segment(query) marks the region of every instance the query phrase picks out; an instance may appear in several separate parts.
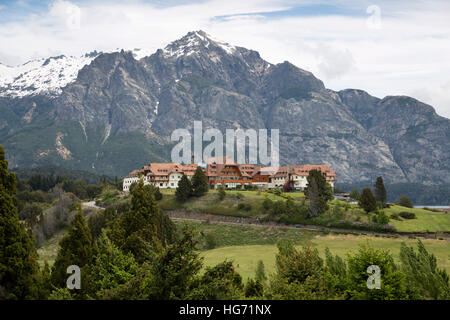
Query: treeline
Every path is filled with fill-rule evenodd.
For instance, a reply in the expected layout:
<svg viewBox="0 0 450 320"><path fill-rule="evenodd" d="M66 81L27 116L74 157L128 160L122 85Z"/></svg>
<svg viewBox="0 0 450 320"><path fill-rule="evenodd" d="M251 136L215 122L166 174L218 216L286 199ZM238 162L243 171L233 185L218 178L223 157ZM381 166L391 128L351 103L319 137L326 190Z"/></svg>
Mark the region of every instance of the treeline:
<svg viewBox="0 0 450 320"><path fill-rule="evenodd" d="M28 179L36 175L60 177L66 177L71 180L83 180L90 184L97 184L102 181L113 182L119 179L105 175L100 175L90 172L79 170L64 168L57 166L38 166L40 167L26 168L16 168L13 170L18 178L23 179Z"/></svg>
<svg viewBox="0 0 450 320"><path fill-rule="evenodd" d="M430 185L425 185L418 183L398 183L396 184L385 184L387 192L387 201L392 203L397 201L401 195L405 195L416 204L421 205L450 205L450 184ZM335 188L348 192L357 189L360 193L365 188L369 188L373 185L369 183L349 184L337 183Z"/></svg>

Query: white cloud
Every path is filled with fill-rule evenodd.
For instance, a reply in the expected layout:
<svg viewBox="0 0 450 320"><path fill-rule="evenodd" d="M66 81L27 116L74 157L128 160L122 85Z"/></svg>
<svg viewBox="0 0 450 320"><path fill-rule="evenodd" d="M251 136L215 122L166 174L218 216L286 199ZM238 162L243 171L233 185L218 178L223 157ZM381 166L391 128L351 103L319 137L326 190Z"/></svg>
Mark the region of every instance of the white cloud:
<svg viewBox="0 0 450 320"><path fill-rule="evenodd" d="M320 78L332 89L361 88L377 96L408 94L433 105L441 115L450 116L450 105L445 91L450 71L450 22L448 18L450 3L443 1L376 1L380 11L378 26L376 11L365 12L367 8L358 1L335 1L336 5L361 12L359 16L330 15L265 17L264 12L278 11L303 3L316 3L311 1L239 0L222 1L218 0L160 8L136 0L127 5L95 0L76 5L69 1L57 0L50 5L48 11L39 15L31 15L24 21L0 23L0 59L11 60L2 62L12 64L32 58L61 54L79 55L94 50L110 50L118 48L147 48L155 50L193 30L201 29L227 42L259 51L262 57L272 63L278 63L287 60L304 69L311 71ZM214 17L228 16L222 20Z"/></svg>
<svg viewBox="0 0 450 320"><path fill-rule="evenodd" d="M415 97L424 102L433 106L445 106L448 108L442 108L441 111L442 115L450 119L450 79L440 85L427 85L423 87L412 89L409 94Z"/></svg>
<svg viewBox="0 0 450 320"><path fill-rule="evenodd" d="M57 22L65 26L69 30L79 30L81 26L81 9L77 6L68 1L58 0L53 2L50 6L49 12L49 16L55 18Z"/></svg>

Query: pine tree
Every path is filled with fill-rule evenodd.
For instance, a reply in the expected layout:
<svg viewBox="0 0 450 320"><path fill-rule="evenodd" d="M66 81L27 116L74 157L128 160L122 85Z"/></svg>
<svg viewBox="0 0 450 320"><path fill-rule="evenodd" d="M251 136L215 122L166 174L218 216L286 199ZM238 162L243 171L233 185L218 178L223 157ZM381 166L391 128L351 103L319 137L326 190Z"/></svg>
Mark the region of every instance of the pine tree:
<svg viewBox="0 0 450 320"><path fill-rule="evenodd" d="M370 188L364 188L362 192L361 197L359 202L359 206L364 209L367 213L370 212L374 211L377 209L377 205L376 200L371 191Z"/></svg>
<svg viewBox="0 0 450 320"><path fill-rule="evenodd" d="M37 262L37 255L32 236L27 233L24 225L20 222L17 209L14 198L16 193L15 181L16 182L14 173L8 173L8 163L5 159L5 153L3 148L0 144L0 298L15 299L30 299L37 298L39 294L39 268Z"/></svg>
<svg viewBox="0 0 450 320"><path fill-rule="evenodd" d="M319 192L317 183L315 178L313 176L308 183L308 186L305 192L305 197L309 200L308 215L310 217L315 217L319 215L320 215L321 211L320 206L321 208L321 200L319 196Z"/></svg>
<svg viewBox="0 0 450 320"><path fill-rule="evenodd" d="M125 254L111 242L104 230L98 240L99 251L94 259L92 267L90 269L90 278L92 281L92 291L98 296L102 294L101 291L114 288L119 285L124 284L133 278L137 275L138 266L132 254Z"/></svg>
<svg viewBox="0 0 450 320"><path fill-rule="evenodd" d="M306 198L309 199L309 213L310 217L318 216L328 210L327 202L333 199L332 193L332 189L330 184L326 182L324 175L320 171L316 170L311 170L307 178L307 186L304 191Z"/></svg>
<svg viewBox="0 0 450 320"><path fill-rule="evenodd" d="M208 192L209 188L208 180L201 167L199 166L198 166L193 177L192 178L192 183L193 195L199 197L203 195Z"/></svg>
<svg viewBox="0 0 450 320"><path fill-rule="evenodd" d="M379 178L378 176L374 185L374 195L376 200L382 203L383 207L385 206L387 199L387 194L382 177L380 175Z"/></svg>
<svg viewBox="0 0 450 320"><path fill-rule="evenodd" d="M402 242L400 252L400 259L402 263L402 270L406 276L406 286L412 299L450 299L450 288L449 277L445 270L437 268L437 262L436 258L433 254L428 252L422 242L419 239L417 244L418 248L417 253L415 252L414 248L409 246Z"/></svg>
<svg viewBox="0 0 450 320"><path fill-rule="evenodd" d="M262 260L259 260L257 264L256 272L255 275L255 279L260 282L262 283L263 282L267 279L267 277L265 273L265 269L264 264Z"/></svg>
<svg viewBox="0 0 450 320"><path fill-rule="evenodd" d="M168 216L163 213L159 207L153 195L154 188L150 185L144 186L142 179L130 192L132 196L131 201L131 207L124 213L113 227L109 235L114 244L126 253L131 251L138 262L142 262L146 259L151 248L157 242L164 246L172 242L175 236L175 226Z"/></svg>
<svg viewBox="0 0 450 320"><path fill-rule="evenodd" d="M184 174L178 183L178 186L175 194L178 201L183 202L187 200L192 194L192 186L190 181L185 174Z"/></svg>
<svg viewBox="0 0 450 320"><path fill-rule="evenodd" d="M84 217L81 207L80 205L73 221L69 227L69 231L68 232L59 243L60 247L59 251L52 269L52 273L51 277L53 285L62 288L66 286L66 281L69 276L67 273L67 268L72 265L78 266L81 270L92 261L94 253L94 248L92 242L91 234ZM83 271L82 273L82 280L83 278Z"/></svg>
<svg viewBox="0 0 450 320"><path fill-rule="evenodd" d="M324 175L321 171L317 170L311 170L307 178L307 182L308 182L307 186L304 191L306 195L307 194L311 180L314 178L316 181L319 193L319 196L323 198L325 201L329 201L333 199L333 191L331 185L327 183Z"/></svg>

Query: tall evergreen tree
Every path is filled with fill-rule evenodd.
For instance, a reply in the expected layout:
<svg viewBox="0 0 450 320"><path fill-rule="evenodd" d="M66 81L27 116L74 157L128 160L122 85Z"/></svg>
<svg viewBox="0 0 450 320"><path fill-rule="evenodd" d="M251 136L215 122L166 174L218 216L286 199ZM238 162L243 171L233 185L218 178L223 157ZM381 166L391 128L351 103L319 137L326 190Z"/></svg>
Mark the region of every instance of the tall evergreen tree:
<svg viewBox="0 0 450 320"><path fill-rule="evenodd" d="M374 211L377 209L377 205L376 200L371 191L370 188L364 188L361 195L359 202L359 206L364 209L367 213L370 212Z"/></svg>
<svg viewBox="0 0 450 320"><path fill-rule="evenodd" d="M374 185L374 195L376 200L382 203L383 207L385 206L387 199L387 194L382 177L380 175L379 178L378 176Z"/></svg>
<svg viewBox="0 0 450 320"><path fill-rule="evenodd" d="M200 166L198 166L193 177L192 178L192 183L193 195L199 197L203 195L208 192L209 188L208 178L207 178L202 169Z"/></svg>
<svg viewBox="0 0 450 320"><path fill-rule="evenodd" d="M176 190L175 195L178 201L183 202L187 200L192 194L192 188L191 181L187 178L186 174L185 176L184 174L178 183L178 186Z"/></svg>
<svg viewBox="0 0 450 320"><path fill-rule="evenodd" d="M143 262L148 255L149 251L156 241L164 246L174 241L176 229L170 218L161 211L153 195L155 188L150 185L144 186L142 179L130 192L132 196L131 201L131 206L120 218L113 227L109 235L114 244L126 253L131 251L138 262Z"/></svg>
<svg viewBox="0 0 450 320"><path fill-rule="evenodd" d="M450 299L450 286L449 277L446 271L437 267L437 262L436 258L433 254L428 252L422 242L419 239L417 244L418 248L417 253L415 252L414 248L409 246L402 242L400 252L400 259L402 263L402 270L406 275L406 286L408 291L413 299Z"/></svg>
<svg viewBox="0 0 450 320"><path fill-rule="evenodd" d="M72 265L76 265L81 269L91 263L94 253L94 248L92 242L91 234L84 217L81 207L80 205L73 221L69 227L69 231L68 232L59 243L60 247L59 251L52 269L52 273L51 277L53 285L57 287L62 288L66 286L66 281L69 276L67 273L67 268ZM83 271L82 273L82 281L83 279Z"/></svg>
<svg viewBox="0 0 450 320"><path fill-rule="evenodd" d="M8 173L8 163L5 159L5 153L3 148L0 144L0 298L15 299L30 299L37 298L39 294L39 268L37 262L37 256L32 236L27 233L24 225L20 222L17 209L14 198L16 193L16 189L15 185L16 181L14 173Z"/></svg>
<svg viewBox="0 0 450 320"><path fill-rule="evenodd" d="M138 265L131 253L125 254L113 244L107 236L107 235L104 229L98 240L99 251L94 260L92 266L89 271L92 285L91 286L92 292L98 297L102 295L102 291L114 288L118 286L126 283L137 275Z"/></svg>
<svg viewBox="0 0 450 320"><path fill-rule="evenodd" d="M317 216L325 212L328 208L327 202L333 199L331 184L327 183L323 173L317 170L311 170L307 178L307 186L304 191L306 197L310 202L310 216Z"/></svg>

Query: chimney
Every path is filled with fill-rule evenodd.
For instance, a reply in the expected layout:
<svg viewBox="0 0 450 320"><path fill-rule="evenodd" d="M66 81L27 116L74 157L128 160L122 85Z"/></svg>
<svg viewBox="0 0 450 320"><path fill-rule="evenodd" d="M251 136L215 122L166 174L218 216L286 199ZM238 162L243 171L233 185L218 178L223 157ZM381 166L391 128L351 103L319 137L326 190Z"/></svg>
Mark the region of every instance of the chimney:
<svg viewBox="0 0 450 320"><path fill-rule="evenodd" d="M195 164L194 161L194 155L191 155L191 164Z"/></svg>

